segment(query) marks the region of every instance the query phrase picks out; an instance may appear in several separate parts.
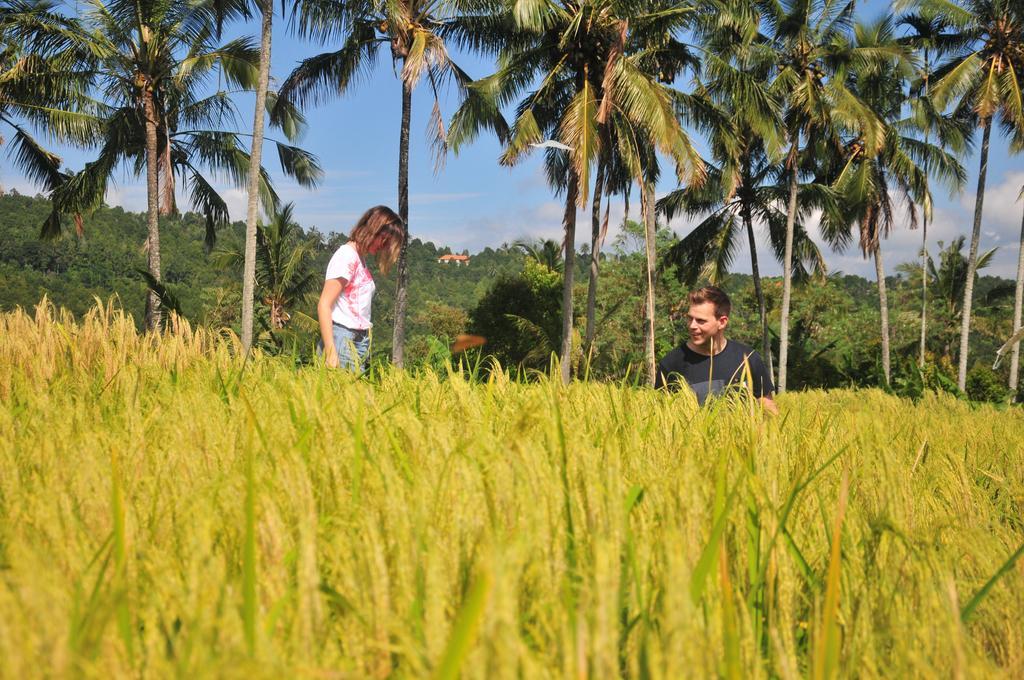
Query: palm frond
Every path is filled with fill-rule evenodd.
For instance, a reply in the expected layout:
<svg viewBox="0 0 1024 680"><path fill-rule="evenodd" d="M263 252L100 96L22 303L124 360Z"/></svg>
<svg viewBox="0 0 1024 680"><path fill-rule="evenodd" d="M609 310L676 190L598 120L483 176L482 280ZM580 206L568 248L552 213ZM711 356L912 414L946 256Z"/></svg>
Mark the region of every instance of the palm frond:
<svg viewBox="0 0 1024 680"><path fill-rule="evenodd" d="M584 79L582 87L567 109L560 126L560 135L563 142L573 148L569 153L579 184L578 202L580 206L586 205L589 195L589 178L590 166L597 158L600 147L597 116L597 101L591 84Z"/></svg>
<svg viewBox="0 0 1024 680"><path fill-rule="evenodd" d="M190 166L188 181L191 203L205 217L205 233L204 242L207 252L211 251L216 242L216 229L229 223L230 218L227 204L211 184L198 170Z"/></svg>
<svg viewBox="0 0 1024 680"><path fill-rule="evenodd" d="M448 146L457 155L461 147L472 142L478 137L481 130L492 130L502 144L508 143L509 129L494 95L493 88L496 81L485 79L470 84L467 88L462 102L452 118L448 127Z"/></svg>
<svg viewBox="0 0 1024 680"><path fill-rule="evenodd" d="M526 152L531 144L542 142L542 136L532 109L528 108L520 114L513 125L510 138L505 150L500 159L501 164L509 166L513 165L518 161L522 154Z"/></svg>
<svg viewBox="0 0 1024 680"><path fill-rule="evenodd" d="M301 61L284 82L278 92L279 101L293 102L301 107L321 105L332 97L344 94L357 76L368 77L376 58L380 41L376 36L375 28L367 22L359 22L353 27L342 49L314 56Z"/></svg>
<svg viewBox="0 0 1024 680"><path fill-rule="evenodd" d="M274 141L282 169L286 175L293 178L304 188L315 188L323 178L324 172L316 156L301 148Z"/></svg>
<svg viewBox="0 0 1024 680"><path fill-rule="evenodd" d="M662 259L661 267L674 266L676 275L681 283L688 287L693 287L702 276L724 277L733 258L738 242L740 231L738 222L728 210L722 209L714 212L696 226L692 231L666 251Z"/></svg>

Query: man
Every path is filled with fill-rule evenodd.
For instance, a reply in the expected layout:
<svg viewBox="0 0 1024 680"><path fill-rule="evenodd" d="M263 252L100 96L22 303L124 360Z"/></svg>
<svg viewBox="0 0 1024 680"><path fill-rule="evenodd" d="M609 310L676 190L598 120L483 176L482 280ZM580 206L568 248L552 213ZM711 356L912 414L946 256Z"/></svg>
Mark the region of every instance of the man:
<svg viewBox="0 0 1024 680"><path fill-rule="evenodd" d="M751 348L725 336L731 310L731 303L726 293L715 286L706 286L689 294L688 327L690 337L688 342L670 352L659 362L655 388L676 387L684 380L695 393L700 404L704 404L709 395L720 395L730 386L747 386L769 412L776 413L777 409L772 397L775 390L771 376L757 352ZM750 384L746 381L746 365L749 365Z"/></svg>

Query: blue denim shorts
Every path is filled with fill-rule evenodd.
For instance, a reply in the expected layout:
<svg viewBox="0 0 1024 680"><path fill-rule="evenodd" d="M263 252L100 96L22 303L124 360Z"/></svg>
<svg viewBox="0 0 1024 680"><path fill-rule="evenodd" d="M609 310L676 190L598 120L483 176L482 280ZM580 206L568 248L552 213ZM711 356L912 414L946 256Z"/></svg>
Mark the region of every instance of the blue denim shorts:
<svg viewBox="0 0 1024 680"><path fill-rule="evenodd" d="M364 368L364 364L368 356L369 346L369 330L351 329L333 322L332 326L334 344L339 360L339 368L344 368L349 370L361 372ZM323 345L321 340L317 348L319 353L323 353Z"/></svg>

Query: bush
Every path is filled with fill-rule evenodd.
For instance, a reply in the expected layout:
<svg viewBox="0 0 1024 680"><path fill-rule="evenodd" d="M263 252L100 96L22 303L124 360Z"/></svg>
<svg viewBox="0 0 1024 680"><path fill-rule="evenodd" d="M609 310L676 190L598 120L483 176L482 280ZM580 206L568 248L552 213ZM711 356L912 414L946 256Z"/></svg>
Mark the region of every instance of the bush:
<svg viewBox="0 0 1024 680"><path fill-rule="evenodd" d="M558 351L561 334L561 299L562 277L545 266L529 260L522 274L500 277L486 293L471 313L470 332L487 338L484 352L495 357L503 366L512 367L523 365L533 368L545 367L552 351Z"/></svg>
<svg viewBox="0 0 1024 680"><path fill-rule="evenodd" d="M975 364L967 374L965 387L967 395L971 400L1002 403L1008 400L1011 395L1010 390L1001 377L990 368L982 364Z"/></svg>

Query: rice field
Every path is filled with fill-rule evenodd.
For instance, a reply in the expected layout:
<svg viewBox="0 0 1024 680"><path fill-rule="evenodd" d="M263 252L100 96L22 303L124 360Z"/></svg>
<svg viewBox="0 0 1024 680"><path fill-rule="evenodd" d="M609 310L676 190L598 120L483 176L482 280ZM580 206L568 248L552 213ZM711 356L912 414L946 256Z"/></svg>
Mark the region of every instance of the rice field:
<svg viewBox="0 0 1024 680"><path fill-rule="evenodd" d="M914 403L871 390L784 394L777 419L738 399L701 410L687 394L667 395L616 384L517 383L499 372L484 380L461 375L388 371L364 379L260 356L242 366L234 337L182 326L162 337L140 337L122 313L101 305L79 322L44 305L35 311L0 314L0 677L628 678L1024 677L1024 533L1024 409L999 409L933 396Z"/></svg>

